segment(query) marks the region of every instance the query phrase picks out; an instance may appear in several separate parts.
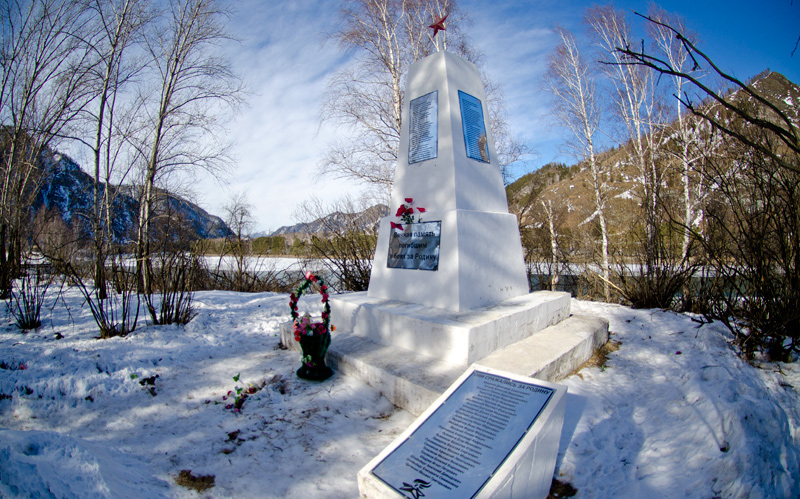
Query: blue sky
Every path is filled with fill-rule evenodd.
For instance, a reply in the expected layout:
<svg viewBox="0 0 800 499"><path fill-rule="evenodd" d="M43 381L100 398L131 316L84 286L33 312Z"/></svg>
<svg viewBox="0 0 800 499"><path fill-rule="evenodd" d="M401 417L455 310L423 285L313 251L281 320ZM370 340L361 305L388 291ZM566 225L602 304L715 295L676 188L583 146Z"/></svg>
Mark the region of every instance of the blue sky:
<svg viewBox="0 0 800 499"><path fill-rule="evenodd" d="M246 0L239 3L230 27L243 42L226 48L230 58L248 82L252 97L229 129L238 166L224 185L210 179L199 179L194 189L201 205L214 214L222 215L221 208L234 193L246 192L257 220L256 230L273 230L296 222L293 215L299 202L313 195L328 201L356 191L351 183L313 177L326 145L343 132L319 123L318 114L328 76L348 61L349 54L343 54L334 43L325 43L325 34L336 30L338 2L327 0L262 1ZM584 10L594 2L567 0L510 1L461 0L460 6L468 12L474 24L468 32L474 46L485 54L485 70L503 86L510 130L536 153L514 172L519 175L552 161L572 162L558 151L564 136L549 118L549 97L540 89L548 55L557 43L552 28L558 24L582 36ZM688 26L700 36L699 46L723 69L744 80L768 68L781 73L794 82L800 82L800 48L792 58L791 53L800 32L800 2L788 0L767 0L760 2L701 0L666 0L658 3L666 10L683 16ZM644 24L633 17L632 10L647 11L647 2L619 1L614 4L630 13L632 25L641 28Z"/></svg>

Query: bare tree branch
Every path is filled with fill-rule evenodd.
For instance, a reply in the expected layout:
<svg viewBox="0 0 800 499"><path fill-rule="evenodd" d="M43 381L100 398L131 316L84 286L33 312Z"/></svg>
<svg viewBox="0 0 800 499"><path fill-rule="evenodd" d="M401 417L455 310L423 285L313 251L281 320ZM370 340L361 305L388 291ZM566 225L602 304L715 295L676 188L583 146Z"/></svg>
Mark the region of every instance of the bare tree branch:
<svg viewBox="0 0 800 499"><path fill-rule="evenodd" d="M233 73L228 62L213 54L213 49L219 42L230 38L225 29L224 21L230 14L214 0L171 0L167 11L163 15L163 22L156 25L156 30L144 40L152 62L153 73L157 84L151 93L154 97L147 118L149 132L147 156L143 158L145 166L137 245L137 267L140 278L140 289L149 294L151 220L156 199L156 182L162 181L178 169L204 169L210 172L218 172L228 161L225 150L215 136L220 129L220 109L224 107L235 109L242 100L242 83Z"/></svg>
<svg viewBox="0 0 800 499"><path fill-rule="evenodd" d="M612 61L607 64L639 65L650 68L662 74L672 75L686 80L715 101L724 109L748 123L772 132L795 154L800 153L800 132L788 116L772 102L738 79L722 71L706 54L699 50L683 33L671 26L651 17L636 13L640 17L673 33L694 64L693 69L699 69L703 63L712 69L715 74L733 85L755 104L751 107L739 105L727 97L709 87L693 74L676 67L667 60L641 50L632 50L629 41L624 39L614 50L624 58L620 61ZM776 152L734 129L717 116L712 115L712 110L707 107L702 108L694 105L688 95L678 98L692 113L710 122L718 129L777 161L783 167L796 172L800 171L799 167L781 159ZM765 110L772 114L774 119L768 119L758 116Z"/></svg>
<svg viewBox="0 0 800 499"><path fill-rule="evenodd" d="M345 50L357 49L359 56L353 65L344 68L331 78L320 115L321 121L342 127L344 133L350 133L349 139L335 142L320 163L318 174L350 179L388 192L391 188L400 139L406 72L411 63L436 51L435 41L427 27L435 18L447 14L447 30L437 36L441 47L460 54L473 62L479 62L480 56L470 45L460 27L468 23L459 9L455 0L347 0L341 14L341 27L332 37ZM516 162L526 151L525 147L514 140L506 131L501 92L489 92L497 86L487 82L487 99L492 100L490 123L498 144L498 155L506 163Z"/></svg>

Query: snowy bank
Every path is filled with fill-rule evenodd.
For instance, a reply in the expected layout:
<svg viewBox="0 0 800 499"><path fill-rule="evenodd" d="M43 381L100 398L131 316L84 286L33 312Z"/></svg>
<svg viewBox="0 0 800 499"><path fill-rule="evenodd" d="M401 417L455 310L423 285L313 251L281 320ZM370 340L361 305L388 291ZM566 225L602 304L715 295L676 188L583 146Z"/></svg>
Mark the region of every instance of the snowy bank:
<svg viewBox="0 0 800 499"><path fill-rule="evenodd" d="M175 483L183 469L197 476L214 476L214 485L201 494L210 497L292 497L357 498L356 472L412 422L412 416L391 406L379 393L359 381L338 374L319 385L296 379L299 354L278 349L278 325L289 318L288 295L268 293L201 292L195 297L199 314L186 326L144 326L127 337L99 340L90 314L75 290L66 290L63 301L50 302L41 329L22 335L8 320L0 333L0 494L5 497L196 497L198 493ZM603 368L587 368L563 381L569 388L567 415L556 471L557 477L578 489L577 497L796 497L800 475L800 371L795 364L770 364L755 368L733 355L725 328L718 325L700 325L685 315L572 300L573 312L599 315L609 319L612 339L622 343ZM239 413L225 408L235 387L254 387ZM314 296L301 299L300 313L320 307Z"/></svg>

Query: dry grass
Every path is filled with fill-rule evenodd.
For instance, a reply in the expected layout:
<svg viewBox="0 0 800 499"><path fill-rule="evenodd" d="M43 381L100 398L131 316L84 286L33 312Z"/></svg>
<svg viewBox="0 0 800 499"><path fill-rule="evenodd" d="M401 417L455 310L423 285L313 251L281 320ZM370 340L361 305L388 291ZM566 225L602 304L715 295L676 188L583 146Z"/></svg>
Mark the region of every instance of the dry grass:
<svg viewBox="0 0 800 499"><path fill-rule="evenodd" d="M582 378L580 371L586 368L590 368L595 367L604 370L609 355L619 349L622 343L615 340L610 339L606 343L597 350L594 355L581 365L573 374L576 374Z"/></svg>
<svg viewBox="0 0 800 499"><path fill-rule="evenodd" d="M547 497L547 499L558 499L572 497L576 495L577 491L571 484L567 482L563 482L555 478L554 478L552 482L551 488Z"/></svg>
<svg viewBox="0 0 800 499"><path fill-rule="evenodd" d="M178 485L194 490L200 493L210 488L214 487L215 477L214 475L206 475L194 476L190 470L181 470L175 480Z"/></svg>

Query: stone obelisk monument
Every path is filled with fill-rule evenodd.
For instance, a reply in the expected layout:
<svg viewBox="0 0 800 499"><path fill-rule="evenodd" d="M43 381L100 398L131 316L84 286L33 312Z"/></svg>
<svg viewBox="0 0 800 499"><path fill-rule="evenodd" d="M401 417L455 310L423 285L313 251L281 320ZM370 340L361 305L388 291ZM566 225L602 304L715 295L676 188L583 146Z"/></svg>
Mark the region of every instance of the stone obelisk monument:
<svg viewBox="0 0 800 499"><path fill-rule="evenodd" d="M492 136L483 85L477 67L455 55L442 50L414 63L409 69L402 113L401 138L389 216L381 220L369 291L331 295L331 322L336 328L326 360L340 373L360 378L395 404L415 414L423 414L472 364L552 381L575 369L608 339L608 321L588 317L570 316L570 293L543 291L530 294L516 217L508 212L506 196ZM295 349L290 321L281 326L282 344ZM445 17L439 18L431 27L442 31Z"/></svg>
<svg viewBox="0 0 800 499"><path fill-rule="evenodd" d="M411 65L408 72L399 152L392 192L390 215L382 220L368 294L371 299L396 300L459 312L489 306L529 292L516 216L508 213L507 200L489 123L483 84L477 66L451 53L442 50ZM406 225L394 213L402 207L413 209L416 223ZM419 213L417 207L424 207L425 213Z"/></svg>
<svg viewBox="0 0 800 499"><path fill-rule="evenodd" d="M401 138L389 216L381 220L369 291L331 295L331 322L336 328L326 360L340 373L360 378L396 405L416 414L424 413L472 364L552 381L580 365L607 339L608 321L570 315L570 293L544 291L529 293L516 217L509 212L489 121L483 85L477 67L453 54L440 51L414 63L409 69L402 118ZM282 344L295 349L290 321L281 326ZM443 29L443 17L430 27Z"/></svg>
<svg viewBox="0 0 800 499"><path fill-rule="evenodd" d="M408 70L399 153L395 174L390 212L381 222L368 292L345 294L332 299L333 322L341 334L364 338L368 341L450 363L465 366L569 316L569 294L530 294L516 217L508 212L506 196L489 123L483 84L477 66L451 53L442 50L414 63Z"/></svg>

